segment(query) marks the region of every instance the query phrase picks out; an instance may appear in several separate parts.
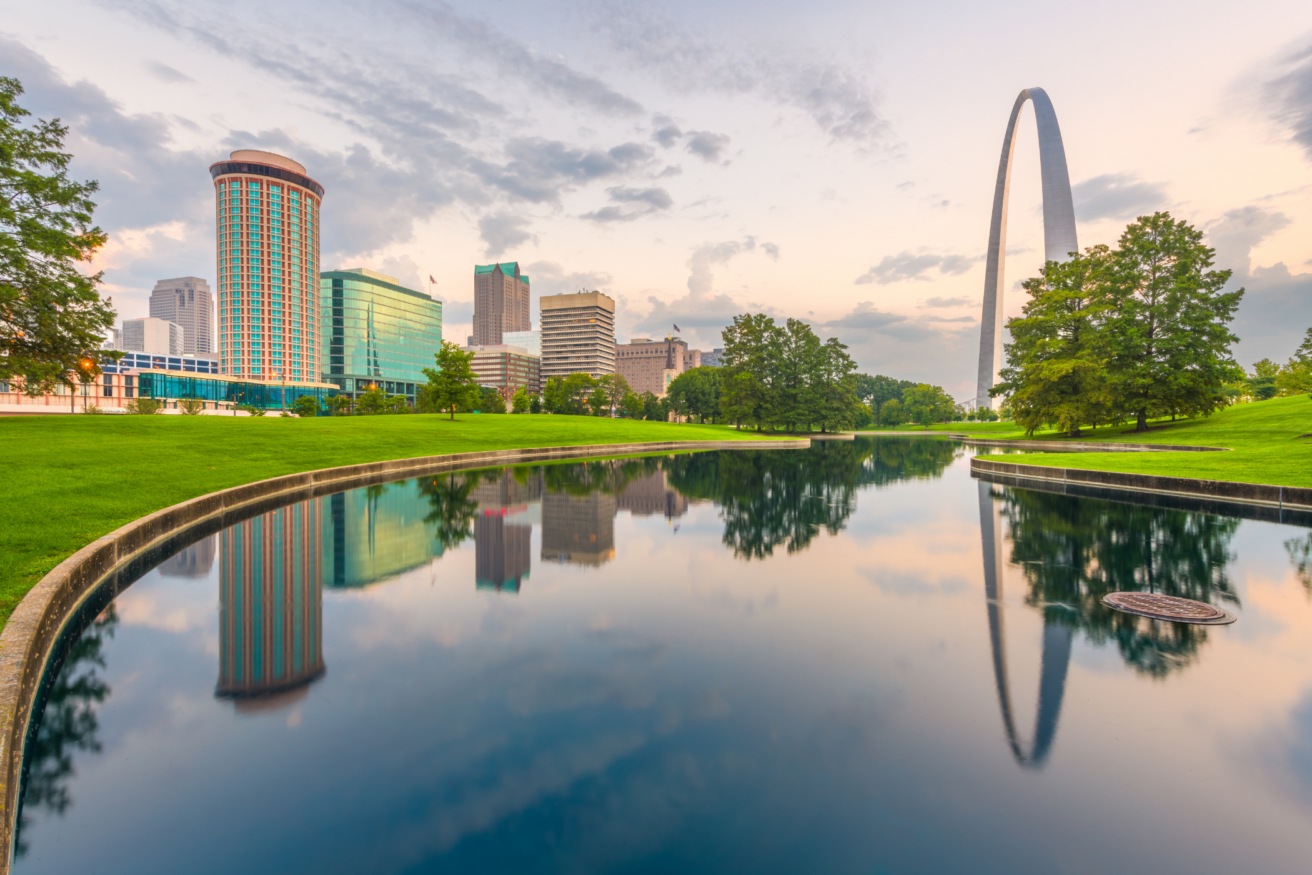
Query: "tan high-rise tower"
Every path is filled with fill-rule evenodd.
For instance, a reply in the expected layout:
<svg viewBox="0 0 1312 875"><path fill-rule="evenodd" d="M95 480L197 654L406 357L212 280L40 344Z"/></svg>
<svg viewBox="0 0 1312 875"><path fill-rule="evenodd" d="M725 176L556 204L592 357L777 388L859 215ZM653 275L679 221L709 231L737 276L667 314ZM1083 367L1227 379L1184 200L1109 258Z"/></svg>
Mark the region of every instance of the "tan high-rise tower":
<svg viewBox="0 0 1312 875"><path fill-rule="evenodd" d="M475 266L475 310L473 320L473 346L501 345L503 332L531 331L531 312L529 278L521 273L517 262Z"/></svg>
<svg viewBox="0 0 1312 875"><path fill-rule="evenodd" d="M318 382L320 369L316 331L320 242L320 208L325 189L306 175L304 166L283 156L256 150L240 150L210 168L216 194L220 373L289 383Z"/></svg>
<svg viewBox="0 0 1312 875"><path fill-rule="evenodd" d="M539 303L541 314L541 364L540 377L544 384L550 377L561 378L580 371L597 377L616 372L616 346L614 332L615 305L613 299L601 292L592 291L575 294L541 297Z"/></svg>

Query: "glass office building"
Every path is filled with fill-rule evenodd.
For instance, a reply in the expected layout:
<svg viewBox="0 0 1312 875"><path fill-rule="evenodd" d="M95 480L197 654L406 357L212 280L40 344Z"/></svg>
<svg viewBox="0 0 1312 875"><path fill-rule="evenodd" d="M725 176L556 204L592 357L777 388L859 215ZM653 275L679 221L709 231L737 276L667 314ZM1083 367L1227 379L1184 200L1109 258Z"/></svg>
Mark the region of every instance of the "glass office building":
<svg viewBox="0 0 1312 875"><path fill-rule="evenodd" d="M427 382L423 369L436 367L435 356L442 344L442 304L430 296L401 286L397 279L359 268L324 272L320 278L323 381L337 386L346 395L354 399L374 385L393 395L406 395L413 404L417 387Z"/></svg>

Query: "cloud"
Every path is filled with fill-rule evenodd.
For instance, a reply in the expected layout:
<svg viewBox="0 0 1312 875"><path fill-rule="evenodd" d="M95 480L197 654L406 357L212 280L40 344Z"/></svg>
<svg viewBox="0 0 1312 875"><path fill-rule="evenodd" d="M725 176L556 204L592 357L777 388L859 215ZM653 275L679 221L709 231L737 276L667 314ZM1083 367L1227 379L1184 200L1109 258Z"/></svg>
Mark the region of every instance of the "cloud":
<svg viewBox="0 0 1312 875"><path fill-rule="evenodd" d="M763 242L762 247L763 251L772 259L777 261L780 255L779 247L775 244L770 242Z"/></svg>
<svg viewBox="0 0 1312 875"><path fill-rule="evenodd" d="M707 131L693 131L689 133L690 138L686 146L687 151L700 157L708 163L718 163L724 151L730 143L730 136Z"/></svg>
<svg viewBox="0 0 1312 875"><path fill-rule="evenodd" d="M683 174L681 165L668 165L656 175L656 178L665 178L676 177Z"/></svg>
<svg viewBox="0 0 1312 875"><path fill-rule="evenodd" d="M1282 261L1266 267L1252 265L1251 250L1263 241L1293 224L1286 214L1251 205L1228 211L1218 220L1206 227L1208 242L1216 251L1215 268L1235 271L1227 288L1245 287L1246 291L1231 328L1240 339L1235 348L1236 359L1244 366L1267 356L1281 363L1291 355L1308 326L1312 325L1312 272L1293 273Z"/></svg>
<svg viewBox="0 0 1312 875"><path fill-rule="evenodd" d="M933 308L947 308L976 305L978 302L969 297L963 296L948 298L940 297L935 296L927 299L921 303L920 307Z"/></svg>
<svg viewBox="0 0 1312 875"><path fill-rule="evenodd" d="M823 336L835 337L844 343L862 371L871 374L879 373L941 385L950 393L963 398L970 390L963 386L963 377L974 373L971 369L978 352L978 336L971 329L974 319L948 320L931 315L913 319L901 314L882 310L869 301L858 303L848 314L818 324Z"/></svg>
<svg viewBox="0 0 1312 875"><path fill-rule="evenodd" d="M1265 85L1266 97L1276 121L1288 129L1292 140L1303 147L1308 158L1312 161L1312 45L1288 56L1278 65L1279 75Z"/></svg>
<svg viewBox="0 0 1312 875"><path fill-rule="evenodd" d="M672 13L654 4L610 4L599 7L597 26L609 39L612 46L636 67L653 73L670 88L685 93L717 92L733 96L746 95L801 111L831 140L848 142L866 148L889 139L889 126L879 112L880 96L862 75L820 58L815 50L794 40L785 46L750 44L737 39L726 39L720 30L705 34L688 28L673 20Z"/></svg>
<svg viewBox="0 0 1312 875"><path fill-rule="evenodd" d="M1081 221L1094 221L1102 219L1124 219L1149 214L1169 203L1164 184L1144 182L1132 174L1116 173L1097 176L1074 185L1072 191L1076 218Z"/></svg>
<svg viewBox="0 0 1312 875"><path fill-rule="evenodd" d="M163 82L170 83L183 83L196 82L192 77L170 66L156 61L147 64L147 68L151 75Z"/></svg>
<svg viewBox="0 0 1312 875"><path fill-rule="evenodd" d="M486 257L497 257L509 249L529 241L536 242L537 238L529 230L530 220L517 212L501 211L481 217L478 224L481 236L487 245L485 251Z"/></svg>
<svg viewBox="0 0 1312 875"><path fill-rule="evenodd" d="M975 317L970 316L950 317L944 317L930 314L922 317L923 321L930 322L957 323L972 323L976 321Z"/></svg>
<svg viewBox="0 0 1312 875"><path fill-rule="evenodd" d="M683 136L683 131L667 116L658 115L653 118L654 130L652 134L652 139L664 148L672 148Z"/></svg>
<svg viewBox="0 0 1312 875"><path fill-rule="evenodd" d="M737 240L703 244L692 253L689 260L690 274L687 284L690 296L694 298L704 295L711 290L713 283L712 266L726 264L737 255L756 249L755 237L749 236L741 241Z"/></svg>
<svg viewBox="0 0 1312 875"><path fill-rule="evenodd" d="M629 142L604 151L578 148L559 141L536 138L518 138L507 142L505 150L510 160L503 168L482 164L484 178L506 192L532 202L554 202L558 200L562 185L579 185L632 172L653 157L652 149L645 145Z"/></svg>
<svg viewBox="0 0 1312 875"><path fill-rule="evenodd" d="M600 222L631 221L635 219L668 209L673 205L673 200L664 188L650 188L640 189L621 186L607 189L608 197L615 204L583 215L582 218Z"/></svg>
<svg viewBox="0 0 1312 875"><path fill-rule="evenodd" d="M895 256L885 256L878 265L874 266L854 281L856 285L875 284L884 285L905 281L928 281L929 277L923 274L937 267L939 273L945 275L959 275L968 271L975 262L982 260L980 256L971 257L956 255L943 256L930 253L914 254L907 250Z"/></svg>

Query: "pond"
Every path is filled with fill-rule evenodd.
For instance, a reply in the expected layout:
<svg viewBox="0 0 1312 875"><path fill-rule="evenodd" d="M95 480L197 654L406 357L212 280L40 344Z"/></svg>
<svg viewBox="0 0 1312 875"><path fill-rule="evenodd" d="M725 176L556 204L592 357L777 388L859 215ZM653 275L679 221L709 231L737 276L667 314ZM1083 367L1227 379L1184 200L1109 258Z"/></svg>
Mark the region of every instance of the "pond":
<svg viewBox="0 0 1312 875"><path fill-rule="evenodd" d="M819 873L1306 872L1312 841L1312 542L1306 527L1184 509L1018 489L971 478L967 447L943 440L895 437L819 443L808 451L727 451L446 474L352 490L274 509L192 544L87 611L49 671L44 707L29 739L14 871L25 873L815 872ZM1239 615L1225 628L1158 624L1106 609L1098 599L1114 590L1150 590L1208 601Z"/></svg>

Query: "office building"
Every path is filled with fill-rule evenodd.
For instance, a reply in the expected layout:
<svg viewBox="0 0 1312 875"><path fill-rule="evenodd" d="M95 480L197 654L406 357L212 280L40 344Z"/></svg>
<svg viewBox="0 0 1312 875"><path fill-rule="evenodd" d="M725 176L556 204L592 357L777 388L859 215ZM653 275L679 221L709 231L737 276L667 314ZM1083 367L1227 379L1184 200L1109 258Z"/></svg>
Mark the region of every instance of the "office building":
<svg viewBox="0 0 1312 875"><path fill-rule="evenodd" d="M283 156L256 150L232 151L230 158L209 167L216 193L218 304L218 350L222 373L246 378L283 380L293 383L315 383L320 378L318 279L320 244L320 209L325 189L307 175L304 166Z"/></svg>
<svg viewBox="0 0 1312 875"><path fill-rule="evenodd" d="M122 321L121 344L123 350L156 355L182 355L184 345L184 331L182 326L160 318L149 317Z"/></svg>
<svg viewBox="0 0 1312 875"><path fill-rule="evenodd" d="M723 348L716 348L711 351L702 351L700 354L700 366L713 367L722 367L724 363L722 357L724 352Z"/></svg>
<svg viewBox="0 0 1312 875"><path fill-rule="evenodd" d="M637 393L650 392L660 398L666 394L671 381L690 367L690 357L686 342L675 336L656 342L646 338L634 338L627 344L618 346L616 350L616 372L622 375L632 390Z"/></svg>
<svg viewBox="0 0 1312 875"><path fill-rule="evenodd" d="M517 262L475 266L475 284L472 347L504 344L503 333L507 331L527 331L531 329L531 310L529 278L521 273Z"/></svg>
<svg viewBox="0 0 1312 875"><path fill-rule="evenodd" d="M427 381L423 368L436 368L436 355L442 344L442 304L426 294L403 287L396 278L362 268L327 271L320 276L322 309L321 334L325 367L323 380L337 385L343 394L354 399L374 385L391 395L404 395L413 404L418 387Z"/></svg>
<svg viewBox="0 0 1312 875"><path fill-rule="evenodd" d="M178 278L161 280L157 282L150 299L150 316L173 322L183 328L183 343L181 353L195 355L209 355L215 351L214 336L214 311L212 294L208 282L200 278L189 276Z"/></svg>
<svg viewBox="0 0 1312 875"><path fill-rule="evenodd" d="M475 356L470 364L479 385L496 389L501 396L509 402L520 388L524 388L531 396L540 394L540 359L521 347L505 345L474 347Z"/></svg>
<svg viewBox="0 0 1312 875"><path fill-rule="evenodd" d="M503 332L502 341L504 345L522 347L534 356L541 357L541 330L530 330L529 331Z"/></svg>
<svg viewBox="0 0 1312 875"><path fill-rule="evenodd" d="M615 372L614 301L603 293L592 291L575 294L551 296L540 298L541 360L541 378L544 384L549 378L563 378L576 371L598 377Z"/></svg>
<svg viewBox="0 0 1312 875"><path fill-rule="evenodd" d="M322 651L322 592L317 541L319 502L313 499L268 512L232 526L219 534L220 587L219 638L219 676L215 693L218 697L235 699L240 710L278 706L303 695L307 685L325 673Z"/></svg>

